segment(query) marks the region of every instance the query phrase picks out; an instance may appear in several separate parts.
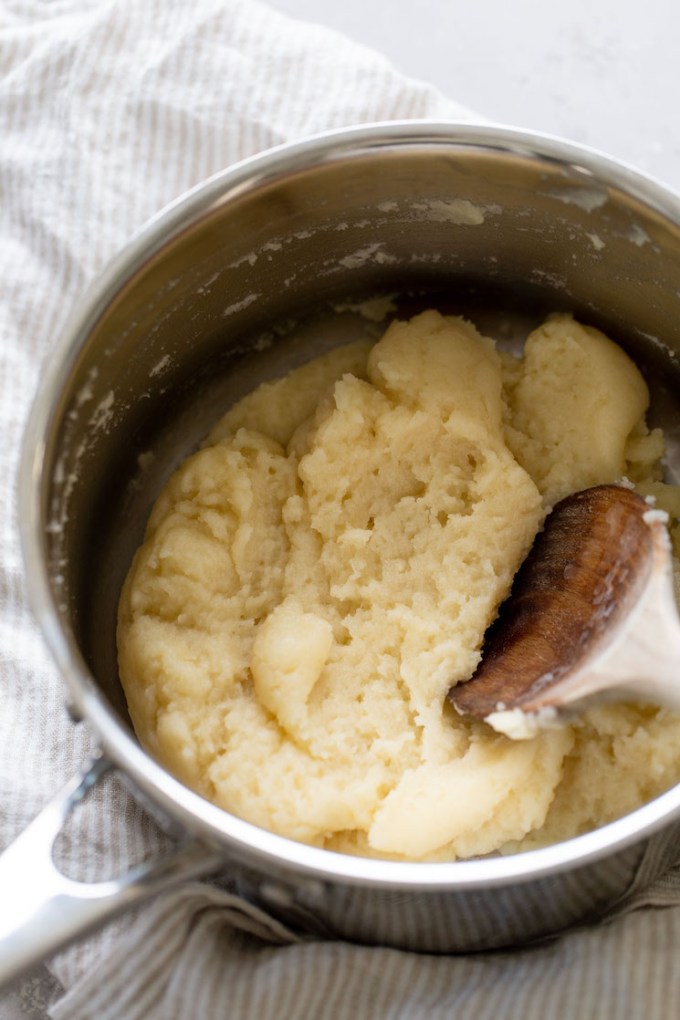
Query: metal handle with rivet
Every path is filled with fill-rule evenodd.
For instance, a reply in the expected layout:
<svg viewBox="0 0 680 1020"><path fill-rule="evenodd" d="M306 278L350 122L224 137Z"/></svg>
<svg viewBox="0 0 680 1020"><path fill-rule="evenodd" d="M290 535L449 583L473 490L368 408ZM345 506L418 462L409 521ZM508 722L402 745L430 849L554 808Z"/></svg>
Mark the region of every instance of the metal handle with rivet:
<svg viewBox="0 0 680 1020"><path fill-rule="evenodd" d="M191 837L163 856L150 860L113 879L91 883L70 879L60 872L53 859L54 842L67 818L88 792L113 766L108 759L102 756L95 759L83 773L74 777L47 805L22 833L0 856L0 986L121 911L181 881L207 874L224 864L224 856L205 843Z"/></svg>

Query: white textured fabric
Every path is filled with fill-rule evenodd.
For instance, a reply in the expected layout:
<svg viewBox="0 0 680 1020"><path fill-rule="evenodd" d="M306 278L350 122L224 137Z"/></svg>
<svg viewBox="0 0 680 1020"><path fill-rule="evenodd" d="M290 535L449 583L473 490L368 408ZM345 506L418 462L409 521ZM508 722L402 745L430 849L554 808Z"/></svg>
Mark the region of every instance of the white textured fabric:
<svg viewBox="0 0 680 1020"><path fill-rule="evenodd" d="M7 0L0 11L0 502L0 848L19 832L60 784L84 763L94 743L85 728L72 725L63 709L63 689L27 611L15 513L15 483L19 445L41 362L84 286L149 216L193 184L250 153L320 130L371 120L419 117L467 118L467 113L428 86L402 78L380 56L318 27L296 23L248 0ZM44 1016L47 1007L54 1020L226 1017L248 1020L321 1018L525 1018L655 1017L680 1016L680 872L666 844L653 852L667 854L666 875L648 888L641 882L628 901L629 915L535 949L471 957L441 958L327 942L305 942L227 892L194 882L137 910L50 962L65 991L39 971L0 998L0 1017ZM81 810L63 841L63 857L78 865L79 877L93 879L161 849L167 842L119 783L110 781Z"/></svg>

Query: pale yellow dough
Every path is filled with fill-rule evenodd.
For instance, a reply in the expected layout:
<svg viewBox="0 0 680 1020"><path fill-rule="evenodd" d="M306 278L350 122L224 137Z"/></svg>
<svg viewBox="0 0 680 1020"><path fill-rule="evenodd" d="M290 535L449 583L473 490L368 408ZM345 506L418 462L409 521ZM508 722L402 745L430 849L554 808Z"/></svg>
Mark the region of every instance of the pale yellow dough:
<svg viewBox="0 0 680 1020"><path fill-rule="evenodd" d="M572 490L626 476L673 509L678 494L660 481L661 434L646 429L647 387L628 357L606 337L564 315L552 317L529 337L522 361L503 355L468 322L429 311L408 322L394 322L377 345L351 344L260 388L229 411L200 450L172 476L155 506L121 598L118 637L121 674L135 728L142 743L178 778L231 813L282 835L344 852L413 859L445 859L519 849L583 832L629 810L680 778L680 720L666 711L624 705L593 710L573 726L518 743L453 713L444 702L450 684L467 680L479 661L482 638L551 504Z"/></svg>

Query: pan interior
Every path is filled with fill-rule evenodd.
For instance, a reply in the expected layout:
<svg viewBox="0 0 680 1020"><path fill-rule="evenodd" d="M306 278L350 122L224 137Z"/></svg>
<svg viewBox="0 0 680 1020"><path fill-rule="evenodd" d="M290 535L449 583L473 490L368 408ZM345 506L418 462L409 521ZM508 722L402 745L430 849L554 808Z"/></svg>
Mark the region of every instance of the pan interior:
<svg viewBox="0 0 680 1020"><path fill-rule="evenodd" d="M89 667L118 713L127 720L127 710L118 678L115 625L120 590L136 548L142 543L147 518L159 491L173 470L199 446L213 425L235 401L258 386L335 347L359 339L377 340L393 317L406 318L430 307L470 319L483 334L493 337L500 348L520 353L527 334L551 312L571 309L551 294L527 288L524 294L502 293L502 288L466 283L446 292L421 287L405 294L349 295L297 320L277 324L270 330L241 339L237 355L216 357L192 378L165 392L161 408L149 406L149 415L137 425L134 446L125 446L110 480L101 487L97 502L93 504L85 545L96 553L88 566L79 615L81 647ZM668 439L667 480L680 482L680 380L675 363L663 365L653 349L637 359L652 393L649 424L663 427ZM390 312L377 321L373 311L389 301ZM627 347L625 337L614 336Z"/></svg>
<svg viewBox="0 0 680 1020"><path fill-rule="evenodd" d="M680 290L680 230L655 211L609 184L594 184L582 169L527 155L420 145L355 154L259 183L257 187L194 206L184 223L144 253L108 293L107 300L84 316L64 384L55 399L42 484L46 553L54 596L62 622L116 715L130 725L117 671L115 623L121 585L142 538L149 511L165 480L237 398L336 345L380 336L391 316L407 317L429 307L466 316L502 346L517 351L529 331L553 311L572 311L583 321L603 329L632 355L646 377L653 396L649 422L666 430L669 478L680 480ZM374 302L390 298L390 312L377 322Z"/></svg>

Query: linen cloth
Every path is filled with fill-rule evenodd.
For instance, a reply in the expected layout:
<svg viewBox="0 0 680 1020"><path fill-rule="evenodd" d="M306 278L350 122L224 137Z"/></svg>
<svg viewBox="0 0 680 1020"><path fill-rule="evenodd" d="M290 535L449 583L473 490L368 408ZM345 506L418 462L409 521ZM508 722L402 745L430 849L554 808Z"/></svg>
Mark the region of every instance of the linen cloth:
<svg viewBox="0 0 680 1020"><path fill-rule="evenodd" d="M84 763L95 745L85 726L74 726L63 709L64 689L27 610L16 515L15 480L23 428L41 370L63 322L87 284L148 217L188 188L248 154L322 130L365 121L422 117L472 119L469 113L431 87L399 75L381 56L320 27L294 22L251 0L6 0L0 12L0 602L0 848L11 841L60 785ZM651 846L628 898L610 921L531 949L472 956L440 957L302 939L228 891L193 881L149 903L64 952L0 996L0 1020L50 1015L55 1020L169 1020L221 1016L246 1020L466 1018L646 1018L680 1016L680 851L662 837ZM62 840L62 858L82 879L94 880L161 850L168 842L120 784L111 779L81 808ZM657 871L660 857L665 875L648 886L646 871Z"/></svg>

